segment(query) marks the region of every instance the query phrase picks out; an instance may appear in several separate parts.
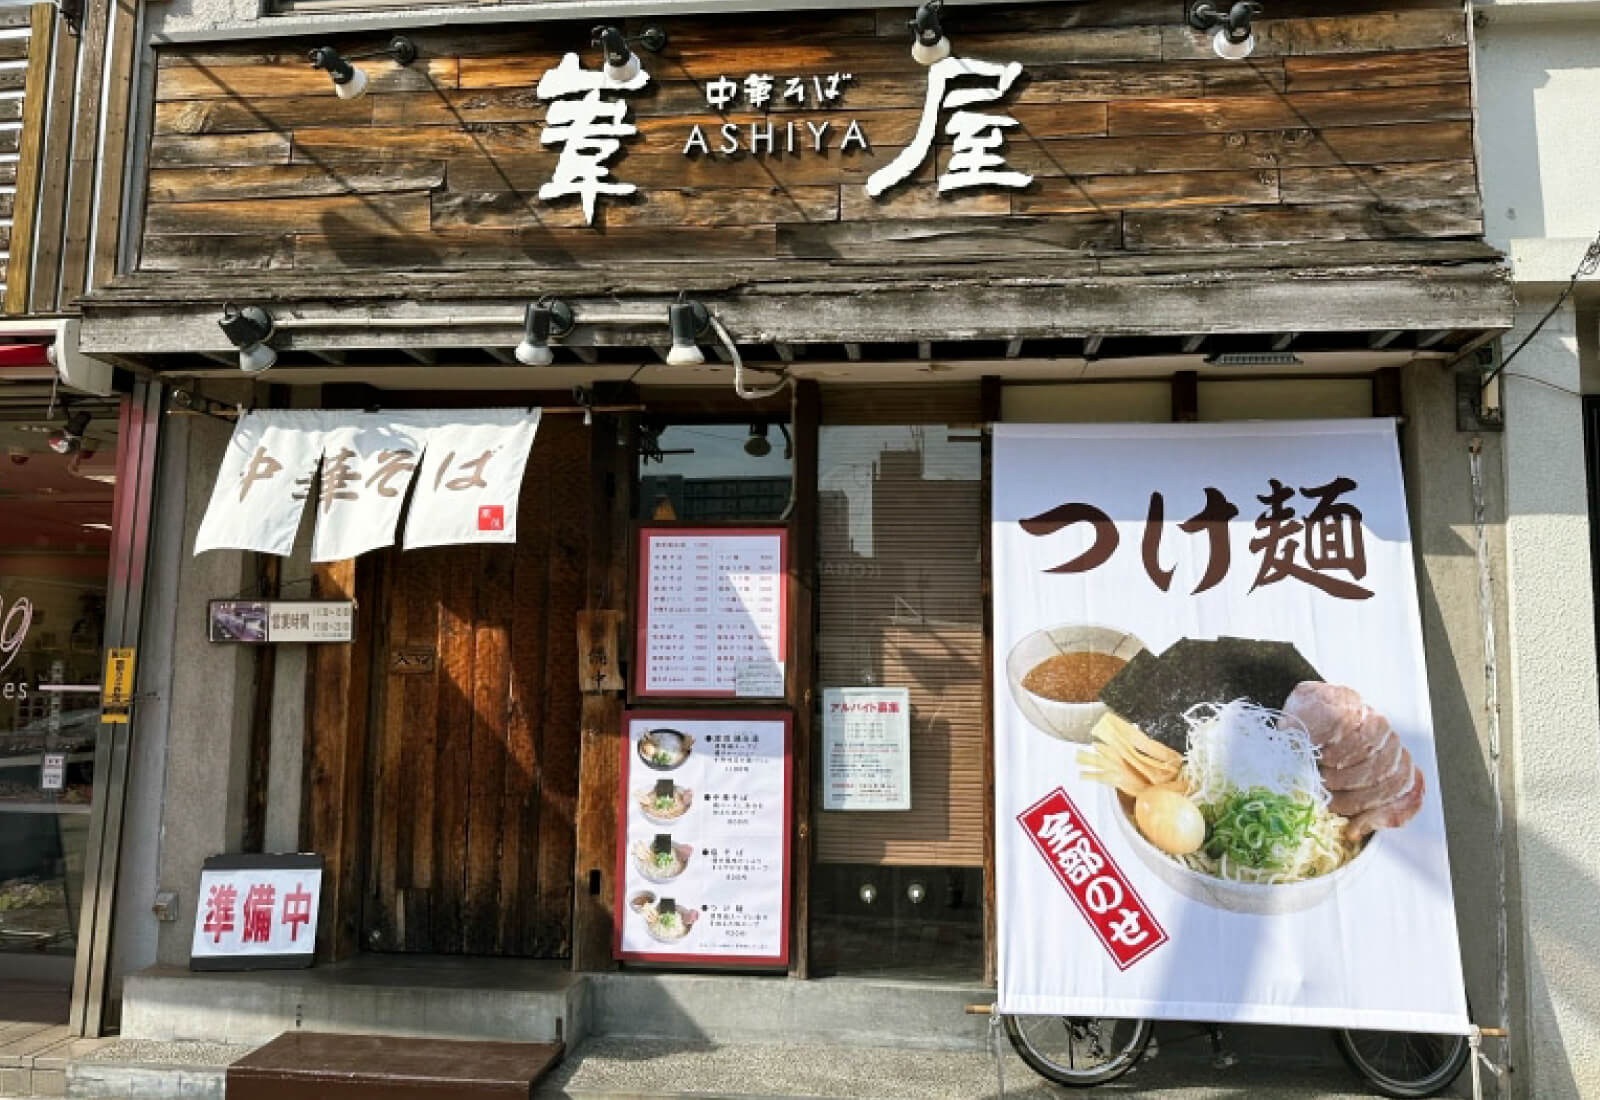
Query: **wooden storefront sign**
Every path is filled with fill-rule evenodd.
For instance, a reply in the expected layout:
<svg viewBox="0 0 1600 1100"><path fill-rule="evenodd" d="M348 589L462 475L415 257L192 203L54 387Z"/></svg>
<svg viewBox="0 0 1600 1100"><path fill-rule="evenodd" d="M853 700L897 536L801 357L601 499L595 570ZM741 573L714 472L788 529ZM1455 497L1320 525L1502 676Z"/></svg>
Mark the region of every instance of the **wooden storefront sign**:
<svg viewBox="0 0 1600 1100"><path fill-rule="evenodd" d="M911 59L903 9L658 19L670 41L625 85L604 79L585 24L541 23L491 37L441 29L414 36L422 56L411 67L372 66L369 96L340 101L290 43L267 54L246 43L160 48L140 268L161 271L609 266L620 260L724 267L731 260L781 271L803 261L1008 258L1181 252L1239 245L1439 239L1480 236L1465 18L1456 5L1396 2L1386 12L1352 1L1318 6L1314 16L1258 19L1256 53L1245 62L1221 61L1171 4L1045 4L965 9L946 18L955 54L928 68ZM587 135L606 155L581 157Z"/></svg>

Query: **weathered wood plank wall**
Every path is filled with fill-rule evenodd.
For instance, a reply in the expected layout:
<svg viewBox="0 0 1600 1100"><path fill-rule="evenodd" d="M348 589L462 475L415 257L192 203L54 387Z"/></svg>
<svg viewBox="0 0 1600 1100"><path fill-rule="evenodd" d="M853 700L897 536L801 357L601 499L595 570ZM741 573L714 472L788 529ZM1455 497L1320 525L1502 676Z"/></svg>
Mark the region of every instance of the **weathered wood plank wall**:
<svg viewBox="0 0 1600 1100"><path fill-rule="evenodd" d="M597 66L586 23L416 34L422 57L409 69L369 60L370 94L344 102L304 59L308 41L161 50L140 268L144 270L441 269L513 265L578 267L630 260L775 264L788 260L949 259L1119 251L1148 252L1321 241L1389 241L1480 236L1482 225L1473 152L1466 29L1460 5L1439 0L1275 4L1258 26L1257 52L1243 63L1218 60L1175 0L950 9L945 21L960 56L1024 63L1026 76L995 109L1018 120L1005 145L1009 165L1036 177L1030 188L939 196L933 183L949 152L941 147L904 186L873 200L862 184L909 141L919 119L928 72L909 57L906 9L804 15L661 19L672 40L661 56L643 55L652 83L626 97L639 132L613 161L615 179L639 186L631 198L602 198L592 227L573 198L541 202L536 191L551 177L558 149L539 144L545 109L533 86L569 50ZM841 100L826 108L777 98L769 114L707 108L706 83L753 73L810 77L852 73ZM724 121L748 131L771 120L782 150L787 122L831 123L827 153L815 153L801 124L795 154L683 154L693 125L701 124L714 151ZM849 120L858 119L872 148L838 151ZM336 42L350 53L382 45L376 38Z"/></svg>

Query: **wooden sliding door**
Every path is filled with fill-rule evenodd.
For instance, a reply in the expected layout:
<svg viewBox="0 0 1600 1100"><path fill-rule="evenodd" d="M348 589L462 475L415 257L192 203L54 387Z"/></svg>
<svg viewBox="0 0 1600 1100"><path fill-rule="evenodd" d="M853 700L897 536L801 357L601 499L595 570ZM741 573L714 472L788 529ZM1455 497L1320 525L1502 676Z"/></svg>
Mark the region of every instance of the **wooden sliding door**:
<svg viewBox="0 0 1600 1100"><path fill-rule="evenodd" d="M368 834L361 946L369 950L565 958L570 954L580 712L575 634L576 613L581 609L590 503L588 432L575 418L547 417L540 427L523 485L516 546L451 547L381 554L375 564L381 572L368 763Z"/></svg>

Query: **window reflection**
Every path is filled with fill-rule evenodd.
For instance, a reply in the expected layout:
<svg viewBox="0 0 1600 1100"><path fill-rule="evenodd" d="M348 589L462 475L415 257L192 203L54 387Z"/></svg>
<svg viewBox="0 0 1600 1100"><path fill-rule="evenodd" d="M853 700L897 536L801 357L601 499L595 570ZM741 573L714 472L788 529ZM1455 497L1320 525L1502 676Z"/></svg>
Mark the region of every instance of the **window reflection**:
<svg viewBox="0 0 1600 1100"><path fill-rule="evenodd" d="M638 463L639 487L638 518L651 520L714 521L775 521L785 518L790 504L793 456L792 439L788 422L765 420L747 423L645 424L641 429Z"/></svg>
<svg viewBox="0 0 1600 1100"><path fill-rule="evenodd" d="M54 416L0 410L0 442L8 458L0 467L0 975L16 969L5 957L71 955L74 950L93 782L93 755L99 728L98 696L116 474L116 406L109 403L73 406L90 417L73 425L83 438L68 454L55 453L48 441L69 417L58 407Z"/></svg>

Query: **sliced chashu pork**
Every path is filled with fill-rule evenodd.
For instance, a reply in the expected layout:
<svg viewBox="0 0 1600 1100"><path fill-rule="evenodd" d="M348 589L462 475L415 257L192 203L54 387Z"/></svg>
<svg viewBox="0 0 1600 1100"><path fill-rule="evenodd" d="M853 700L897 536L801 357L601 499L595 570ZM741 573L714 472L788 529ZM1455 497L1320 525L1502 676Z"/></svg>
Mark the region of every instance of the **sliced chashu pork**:
<svg viewBox="0 0 1600 1100"><path fill-rule="evenodd" d="M1353 689L1310 680L1297 685L1285 704L1284 711L1302 722L1319 751L1319 770L1332 796L1330 810L1350 819L1346 832L1353 840L1379 829L1403 826L1420 809L1424 791L1423 778L1384 716L1365 704Z"/></svg>
<svg viewBox="0 0 1600 1100"><path fill-rule="evenodd" d="M1369 810L1380 807L1406 794L1412 785L1415 769L1408 760L1405 768L1395 770L1392 775L1359 789L1331 792L1330 809L1338 815L1349 818Z"/></svg>
<svg viewBox="0 0 1600 1100"><path fill-rule="evenodd" d="M1358 790L1380 782L1392 776L1396 771L1410 769L1410 759L1399 738L1392 731L1375 752L1349 766L1340 768L1322 767L1322 776L1325 785L1329 791Z"/></svg>
<svg viewBox="0 0 1600 1100"><path fill-rule="evenodd" d="M1421 771L1413 767L1413 781L1405 793L1390 802L1359 814L1349 821L1346 827L1346 836L1354 842L1380 828L1397 828L1411 819L1420 810L1425 792L1425 785Z"/></svg>
<svg viewBox="0 0 1600 1100"><path fill-rule="evenodd" d="M1389 726L1386 719L1364 703L1358 693L1349 688L1317 681L1307 681L1297 685L1284 705L1284 711L1304 723L1314 745L1319 749L1319 762L1324 770L1348 767L1370 756L1380 748L1389 735Z"/></svg>

